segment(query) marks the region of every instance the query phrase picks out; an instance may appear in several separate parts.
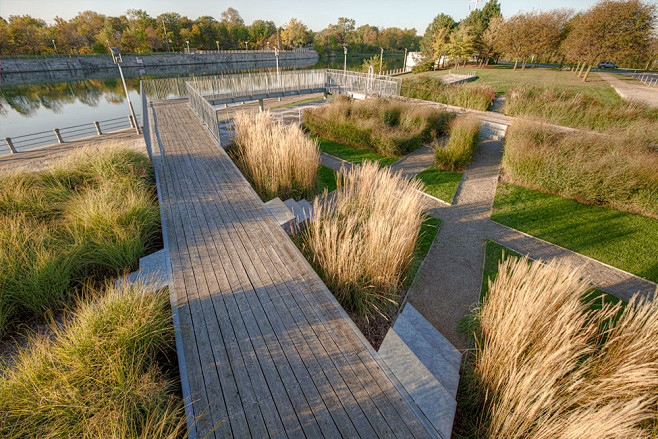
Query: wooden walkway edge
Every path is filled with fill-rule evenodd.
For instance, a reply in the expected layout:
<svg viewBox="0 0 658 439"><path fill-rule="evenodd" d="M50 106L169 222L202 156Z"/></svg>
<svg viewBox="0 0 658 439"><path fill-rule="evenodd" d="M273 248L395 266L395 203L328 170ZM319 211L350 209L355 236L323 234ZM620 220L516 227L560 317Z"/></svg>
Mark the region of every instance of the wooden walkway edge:
<svg viewBox="0 0 658 439"><path fill-rule="evenodd" d="M196 437L438 437L419 417L417 408L381 366L377 356L286 234L273 220L249 185L223 150L217 145L185 102L153 102L148 111L152 156L157 182L165 244L172 270L173 286L170 291L189 433Z"/></svg>

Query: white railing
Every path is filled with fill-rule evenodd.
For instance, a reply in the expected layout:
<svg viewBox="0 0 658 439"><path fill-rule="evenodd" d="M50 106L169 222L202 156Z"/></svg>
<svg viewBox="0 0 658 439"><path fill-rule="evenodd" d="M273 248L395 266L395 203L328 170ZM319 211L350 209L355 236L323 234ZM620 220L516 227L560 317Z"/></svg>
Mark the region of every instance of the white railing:
<svg viewBox="0 0 658 439"><path fill-rule="evenodd" d="M632 76L636 79L648 86L651 87L658 87L658 74L637 73L633 73Z"/></svg>
<svg viewBox="0 0 658 439"><path fill-rule="evenodd" d="M333 94L350 94L359 93L368 96L374 95L381 96L400 96L401 80L387 76L369 73L363 73L350 71L327 69L327 74L326 91Z"/></svg>
<svg viewBox="0 0 658 439"><path fill-rule="evenodd" d="M217 113L213 107L195 88L189 81L186 85L189 105L198 116L221 146L221 140L218 122Z"/></svg>

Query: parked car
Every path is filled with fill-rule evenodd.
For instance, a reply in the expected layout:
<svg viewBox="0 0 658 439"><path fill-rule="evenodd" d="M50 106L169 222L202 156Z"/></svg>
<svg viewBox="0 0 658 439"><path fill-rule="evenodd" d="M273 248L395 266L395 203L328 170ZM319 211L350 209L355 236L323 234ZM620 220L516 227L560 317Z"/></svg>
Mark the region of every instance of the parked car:
<svg viewBox="0 0 658 439"><path fill-rule="evenodd" d="M613 69L617 69L620 67L612 62L600 62L597 64L597 68L601 68L603 69L608 68Z"/></svg>

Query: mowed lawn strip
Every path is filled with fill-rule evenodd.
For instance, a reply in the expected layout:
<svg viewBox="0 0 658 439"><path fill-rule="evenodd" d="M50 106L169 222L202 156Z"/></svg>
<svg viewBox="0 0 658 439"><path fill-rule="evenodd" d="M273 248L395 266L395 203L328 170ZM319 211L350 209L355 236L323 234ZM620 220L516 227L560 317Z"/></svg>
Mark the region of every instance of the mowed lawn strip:
<svg viewBox="0 0 658 439"><path fill-rule="evenodd" d="M424 182L425 186L425 190L424 192L445 202L451 204L462 178L463 173L459 172L453 172L441 170L431 167L418 174L418 178Z"/></svg>
<svg viewBox="0 0 658 439"><path fill-rule="evenodd" d="M336 178L336 172L330 168L320 165L318 170L316 184L317 188L317 192L320 196L322 194L325 187L329 193L337 189Z"/></svg>
<svg viewBox="0 0 658 439"><path fill-rule="evenodd" d="M360 164L365 160L378 161L381 167L389 165L396 161L401 157L390 157L382 155L370 150L355 147L343 144L330 140L318 137L317 139L320 145L320 150L325 153L355 164Z"/></svg>
<svg viewBox="0 0 658 439"><path fill-rule="evenodd" d="M428 253L441 225L441 220L432 216L428 216L423 222L417 243L414 250L412 262L408 270L406 279L404 283L404 290L408 289L413 281L421 265Z"/></svg>
<svg viewBox="0 0 658 439"><path fill-rule="evenodd" d="M655 252L658 247L658 219L650 218L603 207L582 204L572 200L510 184L499 183L495 199L492 220L634 274L654 282L658 281L658 259Z"/></svg>

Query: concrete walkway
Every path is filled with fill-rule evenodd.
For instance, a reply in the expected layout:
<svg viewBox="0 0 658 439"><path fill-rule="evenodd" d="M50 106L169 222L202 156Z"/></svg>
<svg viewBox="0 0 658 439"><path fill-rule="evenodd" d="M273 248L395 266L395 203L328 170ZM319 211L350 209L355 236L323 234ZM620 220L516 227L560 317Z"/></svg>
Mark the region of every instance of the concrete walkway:
<svg viewBox="0 0 658 439"><path fill-rule="evenodd" d="M636 80L622 80L616 75L607 73L599 72L599 76L610 83L615 90L624 100L641 102L654 107L658 107L658 88L649 87Z"/></svg>

